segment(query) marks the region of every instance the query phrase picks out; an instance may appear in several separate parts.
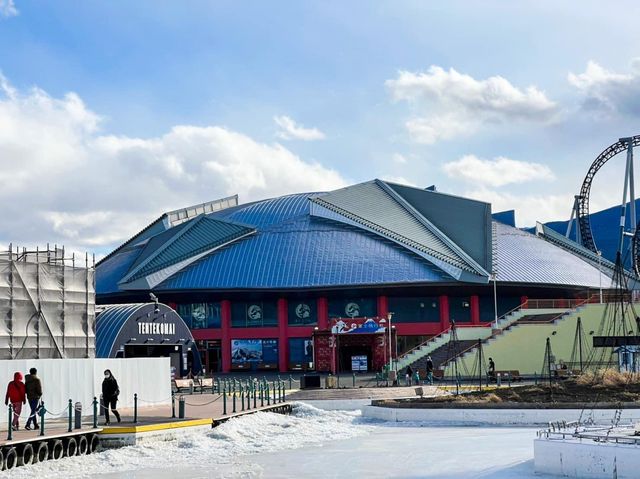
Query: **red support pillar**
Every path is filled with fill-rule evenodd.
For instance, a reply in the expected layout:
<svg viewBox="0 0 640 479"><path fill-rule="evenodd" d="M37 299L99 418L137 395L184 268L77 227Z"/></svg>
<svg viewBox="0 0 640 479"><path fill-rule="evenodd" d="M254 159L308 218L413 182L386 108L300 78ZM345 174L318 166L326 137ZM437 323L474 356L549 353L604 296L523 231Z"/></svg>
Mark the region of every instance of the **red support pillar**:
<svg viewBox="0 0 640 479"><path fill-rule="evenodd" d="M328 305L328 301L326 297L320 297L317 301L317 308L318 328L320 331L329 330Z"/></svg>
<svg viewBox="0 0 640 479"><path fill-rule="evenodd" d="M441 332L449 328L450 325L449 320L449 303L448 296L442 294L439 298L440 307L439 312L440 310L440 324Z"/></svg>
<svg viewBox="0 0 640 479"><path fill-rule="evenodd" d="M470 298L471 320L471 324L479 324L480 322L480 313L479 300L479 296L473 294Z"/></svg>
<svg viewBox="0 0 640 479"><path fill-rule="evenodd" d="M279 368L280 372L286 372L288 369L288 315L287 300L283 298L279 298L277 304L278 326L278 340L279 362Z"/></svg>
<svg viewBox="0 0 640 479"><path fill-rule="evenodd" d="M231 371L231 303L228 299L221 302L221 343L222 365L222 372L226 373Z"/></svg>
<svg viewBox="0 0 640 479"><path fill-rule="evenodd" d="M377 297L377 313L378 317L382 318L386 318L389 311L388 306L388 300L387 296L382 295Z"/></svg>
<svg viewBox="0 0 640 479"><path fill-rule="evenodd" d="M526 304L528 301L528 297L526 296L521 296L520 300L520 304L521 304L523 309L527 309L528 307L528 305Z"/></svg>

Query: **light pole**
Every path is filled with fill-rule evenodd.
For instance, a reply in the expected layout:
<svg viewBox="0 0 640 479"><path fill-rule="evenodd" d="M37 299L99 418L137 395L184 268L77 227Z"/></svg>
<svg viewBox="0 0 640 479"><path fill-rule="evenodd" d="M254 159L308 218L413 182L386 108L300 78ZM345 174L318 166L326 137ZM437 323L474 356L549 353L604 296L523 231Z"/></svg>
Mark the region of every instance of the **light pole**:
<svg viewBox="0 0 640 479"><path fill-rule="evenodd" d="M602 254L600 250L598 250L597 253L598 258L599 276L599 301L601 305L603 302L602 281L602 273L601 260Z"/></svg>
<svg viewBox="0 0 640 479"><path fill-rule="evenodd" d="M395 358L394 365L395 365L394 369L397 369L397 364L398 350L397 337L397 333L395 336L394 347L395 345ZM396 330L396 326L394 324L392 327L393 331L395 331Z"/></svg>
<svg viewBox="0 0 640 479"><path fill-rule="evenodd" d="M390 372L393 368L392 343L392 317L394 313L392 312L388 312L387 317L388 321L389 341L389 360L390 358L389 370Z"/></svg>
<svg viewBox="0 0 640 479"><path fill-rule="evenodd" d="M498 329L498 321L497 300L497 277L496 273L492 273L491 278L493 279L493 283L494 289L493 287L494 297L494 313L495 329Z"/></svg>

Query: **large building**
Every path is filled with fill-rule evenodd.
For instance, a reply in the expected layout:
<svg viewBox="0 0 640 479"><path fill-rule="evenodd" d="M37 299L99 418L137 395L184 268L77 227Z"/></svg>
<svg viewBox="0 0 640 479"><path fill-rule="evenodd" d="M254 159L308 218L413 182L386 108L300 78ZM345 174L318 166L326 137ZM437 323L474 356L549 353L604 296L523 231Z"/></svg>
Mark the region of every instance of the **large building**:
<svg viewBox="0 0 640 479"><path fill-rule="evenodd" d="M338 324L348 327L365 323L365 318L392 318L399 352L405 351L448 328L453 319L460 325L477 325L491 322L495 318L494 291L497 298L497 314L504 314L531 298L567 298L588 297L609 282L611 264L540 224L535 235L513 227L513 214L492 214L490 204L438 192L375 180L328 192L294 194L241 205L232 197L164 214L101 261L96 268L98 302L102 304L147 301L150 291L176 310L192 330L207 370L222 371L251 368L288 370L315 366L311 338L329 331ZM377 369L383 359L374 337L385 329L372 329L371 343L361 337L346 344L345 356L366 356L368 367ZM340 368L351 369L348 358Z"/></svg>

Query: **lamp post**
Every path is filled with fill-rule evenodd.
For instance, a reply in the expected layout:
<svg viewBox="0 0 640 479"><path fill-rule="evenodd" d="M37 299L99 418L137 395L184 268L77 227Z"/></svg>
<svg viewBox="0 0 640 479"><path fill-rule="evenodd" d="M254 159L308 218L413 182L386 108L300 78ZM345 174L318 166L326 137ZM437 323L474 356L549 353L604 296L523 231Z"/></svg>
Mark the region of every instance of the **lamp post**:
<svg viewBox="0 0 640 479"><path fill-rule="evenodd" d="M498 329L498 321L497 300L497 277L496 273L492 273L491 278L492 280L493 278L493 283L494 289L493 287L494 297L494 313L495 329Z"/></svg>
<svg viewBox="0 0 640 479"><path fill-rule="evenodd" d="M387 317L388 321L389 341L389 370L390 372L393 368L392 344L392 317L394 313L392 312L388 312Z"/></svg>
<svg viewBox="0 0 640 479"><path fill-rule="evenodd" d="M597 253L598 258L599 276L599 301L601 305L603 302L602 280L602 273L601 260L602 254L600 250L598 250Z"/></svg>
<svg viewBox="0 0 640 479"><path fill-rule="evenodd" d="M394 347L395 345L395 354L394 369L397 369L397 364L398 350L397 337L397 333L395 336ZM392 328L393 331L395 331L397 326L393 325Z"/></svg>

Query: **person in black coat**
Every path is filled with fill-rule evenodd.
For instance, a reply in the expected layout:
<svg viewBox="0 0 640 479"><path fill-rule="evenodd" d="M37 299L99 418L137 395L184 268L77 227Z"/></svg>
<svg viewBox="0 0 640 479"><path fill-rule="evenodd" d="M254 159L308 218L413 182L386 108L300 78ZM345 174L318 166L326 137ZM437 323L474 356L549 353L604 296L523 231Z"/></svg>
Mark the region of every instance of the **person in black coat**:
<svg viewBox="0 0 640 479"><path fill-rule="evenodd" d="M109 407L111 409L119 424L121 421L120 415L116 409L117 400L120 392L118 384L116 380L109 369L104 371L104 379L102 383L102 393L105 415L105 425L110 425Z"/></svg>

